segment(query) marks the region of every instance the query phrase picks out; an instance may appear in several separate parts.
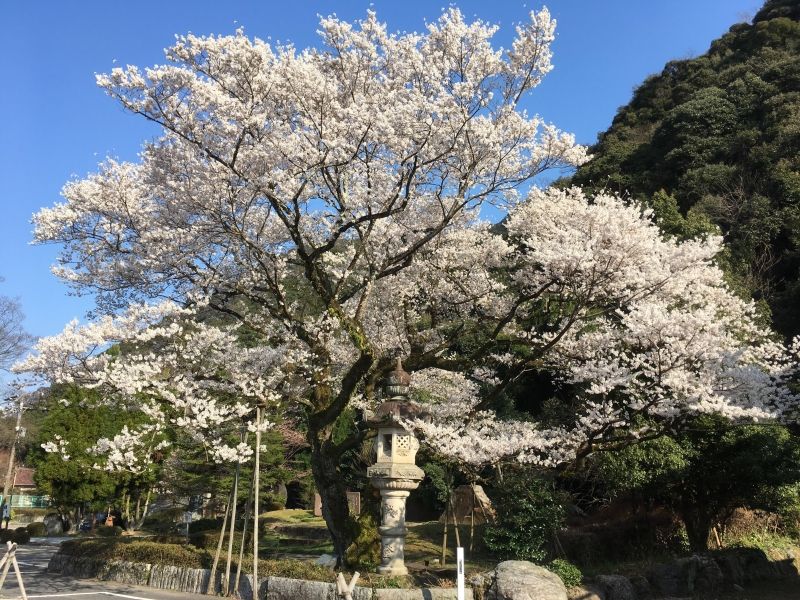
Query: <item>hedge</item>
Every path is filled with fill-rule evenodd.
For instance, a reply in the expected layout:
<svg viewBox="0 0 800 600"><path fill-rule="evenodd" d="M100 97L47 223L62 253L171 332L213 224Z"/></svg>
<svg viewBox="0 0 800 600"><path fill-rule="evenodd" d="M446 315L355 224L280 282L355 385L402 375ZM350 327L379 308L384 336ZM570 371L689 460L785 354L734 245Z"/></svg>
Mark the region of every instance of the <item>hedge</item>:
<svg viewBox="0 0 800 600"><path fill-rule="evenodd" d="M146 540L138 540L134 538L85 538L66 541L61 544L60 553L73 556L88 557L109 561L125 561L193 568L210 568L213 558L213 553L189 545L167 544ZM259 575L293 578L313 581L334 582L334 574L331 570L309 561L291 559L259 560ZM252 569L252 558L243 562L243 571L249 573Z"/></svg>

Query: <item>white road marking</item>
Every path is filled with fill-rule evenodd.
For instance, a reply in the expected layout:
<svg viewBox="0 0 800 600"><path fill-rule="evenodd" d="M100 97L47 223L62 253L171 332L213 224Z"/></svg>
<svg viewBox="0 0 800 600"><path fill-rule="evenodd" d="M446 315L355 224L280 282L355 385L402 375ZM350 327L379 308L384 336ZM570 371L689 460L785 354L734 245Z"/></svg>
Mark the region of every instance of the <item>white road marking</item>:
<svg viewBox="0 0 800 600"><path fill-rule="evenodd" d="M80 596L103 595L124 598L130 600L153 600L150 598L141 597L105 591L93 591L91 592L56 593L55 594L33 595L28 595L28 598L50 598L71 597ZM21 596L17 596L17 598L21 598Z"/></svg>

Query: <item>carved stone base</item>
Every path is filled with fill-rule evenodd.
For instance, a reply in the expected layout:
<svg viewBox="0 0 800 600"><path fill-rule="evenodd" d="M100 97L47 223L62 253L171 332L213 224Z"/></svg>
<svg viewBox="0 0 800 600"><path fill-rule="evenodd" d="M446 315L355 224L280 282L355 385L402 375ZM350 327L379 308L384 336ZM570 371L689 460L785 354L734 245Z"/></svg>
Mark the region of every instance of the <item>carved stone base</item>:
<svg viewBox="0 0 800 600"><path fill-rule="evenodd" d="M375 477L371 479L373 485L379 489L381 494L381 524L378 528L381 538L381 565L377 568L379 574L394 575L405 575L409 572L404 563L404 547L407 530L405 523L406 500L411 490L416 489L419 484L419 479L411 479L407 477L413 473L406 471L404 479L397 479L386 477ZM417 472L413 472L414 477L422 474L421 468Z"/></svg>

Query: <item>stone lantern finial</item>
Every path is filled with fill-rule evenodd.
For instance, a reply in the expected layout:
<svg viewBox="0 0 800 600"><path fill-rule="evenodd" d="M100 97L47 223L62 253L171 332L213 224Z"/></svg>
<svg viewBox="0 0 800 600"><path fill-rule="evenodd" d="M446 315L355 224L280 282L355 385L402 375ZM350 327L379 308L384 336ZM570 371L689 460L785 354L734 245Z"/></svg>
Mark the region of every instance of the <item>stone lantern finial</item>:
<svg viewBox="0 0 800 600"><path fill-rule="evenodd" d="M385 384L385 390L387 397L392 398L407 397L411 379L410 375L403 369L401 357L397 356L396 367L388 375Z"/></svg>

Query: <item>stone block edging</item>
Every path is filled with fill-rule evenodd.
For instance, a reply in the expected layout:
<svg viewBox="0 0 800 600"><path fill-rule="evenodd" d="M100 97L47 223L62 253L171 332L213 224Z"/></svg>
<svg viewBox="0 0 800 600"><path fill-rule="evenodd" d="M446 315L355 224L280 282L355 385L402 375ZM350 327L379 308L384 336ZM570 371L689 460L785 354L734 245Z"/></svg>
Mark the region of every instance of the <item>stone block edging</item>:
<svg viewBox="0 0 800 600"><path fill-rule="evenodd" d="M89 578L187 593L202 594L207 590L211 570L123 561L105 561L89 557L80 557L59 553L51 557L46 571L81 578ZM269 576L259 579L258 600L339 600L333 583L311 581ZM354 600L456 600L456 588L390 589L377 589L356 587L353 596ZM240 597L244 600L253 600L252 576L243 574L239 589ZM221 586L221 572L215 578L214 589L218 591ZM472 589L466 588L466 597L471 599L473 595Z"/></svg>

